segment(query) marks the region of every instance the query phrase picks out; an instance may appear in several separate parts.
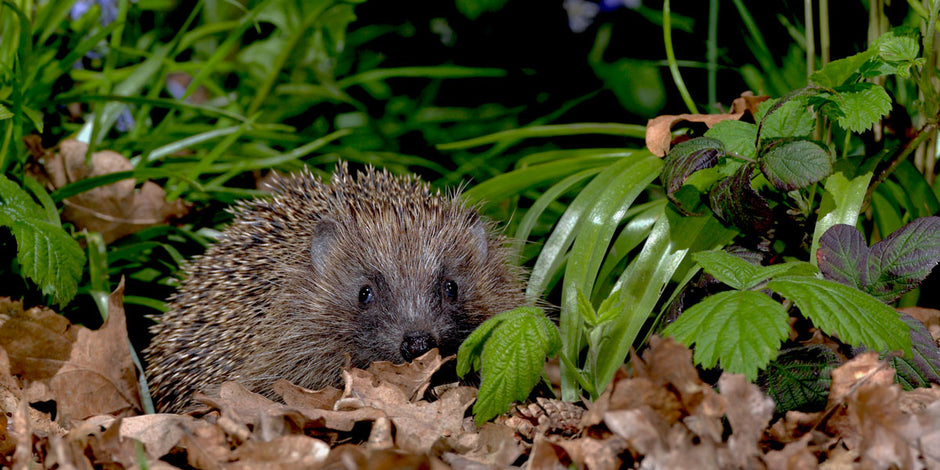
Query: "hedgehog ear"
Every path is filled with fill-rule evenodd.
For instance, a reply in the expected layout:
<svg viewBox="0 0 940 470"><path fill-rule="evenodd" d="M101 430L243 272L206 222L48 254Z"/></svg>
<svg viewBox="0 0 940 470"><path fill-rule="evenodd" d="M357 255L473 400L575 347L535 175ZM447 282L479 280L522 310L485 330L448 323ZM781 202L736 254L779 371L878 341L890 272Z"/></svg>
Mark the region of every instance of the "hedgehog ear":
<svg viewBox="0 0 940 470"><path fill-rule="evenodd" d="M334 241L336 233L336 222L331 219L320 219L315 225L312 233L310 254L312 265L319 271L323 265L323 261L330 249Z"/></svg>
<svg viewBox="0 0 940 470"><path fill-rule="evenodd" d="M478 216L474 216L471 222L470 231L476 244L477 250L482 256L485 260L488 254L489 242L489 237L487 228L485 222Z"/></svg>

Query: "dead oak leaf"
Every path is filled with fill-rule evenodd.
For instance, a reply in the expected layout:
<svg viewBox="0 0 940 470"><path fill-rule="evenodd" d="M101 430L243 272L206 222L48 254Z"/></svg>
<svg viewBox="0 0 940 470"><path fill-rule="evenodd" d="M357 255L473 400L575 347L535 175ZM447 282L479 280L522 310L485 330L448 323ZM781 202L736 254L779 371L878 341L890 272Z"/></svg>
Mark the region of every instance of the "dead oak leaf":
<svg viewBox="0 0 940 470"><path fill-rule="evenodd" d="M668 152L671 146L672 138L671 129L680 122L698 122L703 123L710 128L719 122L726 120L739 120L747 110L753 115L757 112L758 104L770 98L766 96L755 96L749 91L743 93L733 101L730 112L715 114L696 114L662 115L648 121L646 132L646 140L647 148L654 154L663 158Z"/></svg>
<svg viewBox="0 0 940 470"><path fill-rule="evenodd" d="M71 222L78 228L101 233L106 243L149 227L165 224L169 219L183 217L188 211L188 207L182 200L166 201L166 192L158 185L149 181L144 182L138 190L134 179L130 178L108 185L95 188L64 200L63 219ZM119 153L106 150L93 153L89 162L85 158L88 148L87 144L69 139L61 142L57 153L47 152L43 160L46 175L36 175L41 180L45 180L51 189L59 189L71 183L92 177L135 169L129 160Z"/></svg>
<svg viewBox="0 0 940 470"><path fill-rule="evenodd" d="M123 280L109 298L107 319L99 330L91 330L81 326L73 326L64 318L47 309L30 309L21 316L13 316L0 327L0 345L9 357L11 372L26 382L48 388L49 396L56 401L57 421L67 426L70 419L80 420L93 415L106 414L125 416L137 414L142 408L137 388L136 370L131 358L123 306Z"/></svg>

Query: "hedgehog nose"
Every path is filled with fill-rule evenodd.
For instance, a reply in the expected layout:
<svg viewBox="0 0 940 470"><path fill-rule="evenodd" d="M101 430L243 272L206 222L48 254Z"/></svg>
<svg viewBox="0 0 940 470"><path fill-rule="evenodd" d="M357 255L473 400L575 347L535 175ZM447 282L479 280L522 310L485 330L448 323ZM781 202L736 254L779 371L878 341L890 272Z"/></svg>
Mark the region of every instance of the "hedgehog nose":
<svg viewBox="0 0 940 470"><path fill-rule="evenodd" d="M428 332L413 332L405 335L401 344L400 350L404 360L409 362L429 351L438 345Z"/></svg>

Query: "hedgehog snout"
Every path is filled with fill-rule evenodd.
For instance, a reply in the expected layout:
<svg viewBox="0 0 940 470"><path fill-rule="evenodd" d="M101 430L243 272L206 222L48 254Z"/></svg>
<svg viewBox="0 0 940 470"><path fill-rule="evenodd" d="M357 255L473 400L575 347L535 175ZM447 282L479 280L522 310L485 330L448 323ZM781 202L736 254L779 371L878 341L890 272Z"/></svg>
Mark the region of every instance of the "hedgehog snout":
<svg viewBox="0 0 940 470"><path fill-rule="evenodd" d="M437 346L437 341L432 337L430 333L423 331L405 333L400 349L402 357L406 362L410 362L414 359L421 356Z"/></svg>

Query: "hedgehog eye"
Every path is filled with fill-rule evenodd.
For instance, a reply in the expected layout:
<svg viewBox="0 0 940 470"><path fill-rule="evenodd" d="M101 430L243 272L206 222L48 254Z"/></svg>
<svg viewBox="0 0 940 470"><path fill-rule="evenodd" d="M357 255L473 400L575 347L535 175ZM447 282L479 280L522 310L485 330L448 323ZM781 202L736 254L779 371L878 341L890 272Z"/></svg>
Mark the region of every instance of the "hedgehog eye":
<svg viewBox="0 0 940 470"><path fill-rule="evenodd" d="M374 295L373 290L370 285L366 285L361 287L358 296L359 303L364 306L370 304L374 301Z"/></svg>
<svg viewBox="0 0 940 470"><path fill-rule="evenodd" d="M452 280L446 280L444 283L444 292L447 297L451 300L456 300L458 295L458 286L456 282Z"/></svg>

